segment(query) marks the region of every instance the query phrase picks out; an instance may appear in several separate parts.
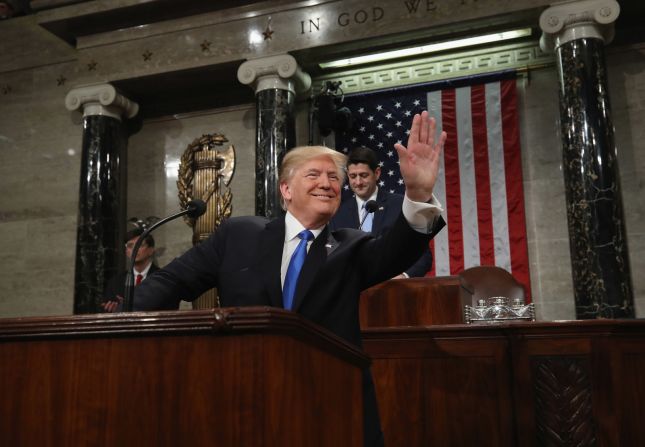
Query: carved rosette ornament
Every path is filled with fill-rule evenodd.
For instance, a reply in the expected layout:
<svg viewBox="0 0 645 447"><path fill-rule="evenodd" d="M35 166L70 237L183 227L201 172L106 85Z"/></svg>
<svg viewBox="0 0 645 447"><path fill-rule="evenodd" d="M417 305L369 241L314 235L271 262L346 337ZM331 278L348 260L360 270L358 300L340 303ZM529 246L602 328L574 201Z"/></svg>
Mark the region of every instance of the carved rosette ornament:
<svg viewBox="0 0 645 447"><path fill-rule="evenodd" d="M215 133L201 136L188 145L183 154L180 161L177 184L180 204L181 208L185 208L190 200L201 199L208 205L205 213L196 219L185 218L186 223L193 228L193 245L207 239L222 221L230 216L232 212L232 193L229 186L234 173L235 163L235 148L230 144L226 150L216 150L229 141L224 135ZM206 293L193 303L193 308L211 308L219 305L216 290Z"/></svg>

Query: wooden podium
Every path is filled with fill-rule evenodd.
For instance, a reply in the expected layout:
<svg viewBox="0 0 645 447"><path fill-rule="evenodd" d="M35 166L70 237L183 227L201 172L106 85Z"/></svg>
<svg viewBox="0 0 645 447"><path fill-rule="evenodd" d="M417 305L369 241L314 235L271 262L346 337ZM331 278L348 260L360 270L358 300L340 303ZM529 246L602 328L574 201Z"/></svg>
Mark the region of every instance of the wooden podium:
<svg viewBox="0 0 645 447"><path fill-rule="evenodd" d="M463 323L463 305L466 301L470 305L470 292L459 276L447 276L445 277L429 277L402 279L397 279L386 281L362 292L360 304L360 323L362 329L387 327L420 326ZM465 302L464 296L468 298Z"/></svg>
<svg viewBox="0 0 645 447"><path fill-rule="evenodd" d="M369 364L366 356L337 337L289 312L265 307L173 312L88 315L68 317L0 319L0 445L179 446L321 446L362 445L362 401L361 370Z"/></svg>

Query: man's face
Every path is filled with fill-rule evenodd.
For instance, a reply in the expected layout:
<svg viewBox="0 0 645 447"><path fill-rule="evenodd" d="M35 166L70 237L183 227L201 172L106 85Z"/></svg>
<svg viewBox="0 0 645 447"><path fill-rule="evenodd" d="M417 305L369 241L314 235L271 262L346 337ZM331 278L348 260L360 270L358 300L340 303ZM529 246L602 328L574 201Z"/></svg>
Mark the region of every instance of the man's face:
<svg viewBox="0 0 645 447"><path fill-rule="evenodd" d="M140 263L146 261L152 257L154 253L154 247L147 246L146 242L142 242L141 246L139 248L135 262ZM126 251L125 249L126 259L129 261L132 255L132 250L138 239L138 237L134 237L128 241L125 245Z"/></svg>
<svg viewBox="0 0 645 447"><path fill-rule="evenodd" d="M318 228L326 224L337 211L340 201L340 191L341 185L336 165L329 157L323 156L311 160L298 167L289 180L280 184L280 190L290 212L307 228Z"/></svg>
<svg viewBox="0 0 645 447"><path fill-rule="evenodd" d="M365 200L369 199L376 189L377 183L380 176L380 167L377 167L375 171L372 171L368 164L362 163L350 164L348 167L348 176L350 188L360 199Z"/></svg>

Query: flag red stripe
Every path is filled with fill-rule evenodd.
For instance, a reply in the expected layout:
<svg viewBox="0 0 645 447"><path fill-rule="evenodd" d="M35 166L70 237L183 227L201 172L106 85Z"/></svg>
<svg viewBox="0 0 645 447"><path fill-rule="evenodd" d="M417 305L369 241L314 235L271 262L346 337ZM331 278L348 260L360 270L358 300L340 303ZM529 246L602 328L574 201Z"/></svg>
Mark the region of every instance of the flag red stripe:
<svg viewBox="0 0 645 447"><path fill-rule="evenodd" d="M471 107L473 143L475 169L476 193L480 254L480 265L495 265L494 243L489 166L487 131L485 85L471 86Z"/></svg>
<svg viewBox="0 0 645 447"><path fill-rule="evenodd" d="M513 276L524 285L527 295L527 301L531 301L526 229L520 144L518 119L516 83L514 79L501 81L502 123L506 179L509 227L509 241L511 257L511 268Z"/></svg>
<svg viewBox="0 0 645 447"><path fill-rule="evenodd" d="M427 86L396 91L369 93L346 97L345 102L352 111L357 123L351 134L336 134L338 148L347 150L358 145L374 146L382 163L393 174L382 178L384 188L403 193L396 163L390 149L392 143L398 139L405 140L403 127L395 123L409 121L410 114L420 112L423 106L423 98L432 102L433 112L441 117L441 127L448 133L442 173L446 177L440 181L437 193L441 194L448 227L429 245L441 252L433 254L440 260L432 269L430 274L459 274L467 265L490 264L507 268L525 287L530 300L530 280L524 204L516 82L512 81L493 81L495 85L471 85L469 91L456 91L453 85L441 91L428 92ZM495 188L503 185L506 191L497 193ZM441 111L435 102L440 99ZM487 103L501 100L501 104ZM465 148L457 146L463 141ZM463 222L462 219L477 219ZM462 193L470 196L461 198Z"/></svg>
<svg viewBox="0 0 645 447"><path fill-rule="evenodd" d="M463 247L461 201L460 183L459 162L457 142L456 113L456 98L454 89L442 90L442 126L448 137L444 146L444 156L447 224L449 233L449 246L450 272L453 276L464 270L464 254Z"/></svg>

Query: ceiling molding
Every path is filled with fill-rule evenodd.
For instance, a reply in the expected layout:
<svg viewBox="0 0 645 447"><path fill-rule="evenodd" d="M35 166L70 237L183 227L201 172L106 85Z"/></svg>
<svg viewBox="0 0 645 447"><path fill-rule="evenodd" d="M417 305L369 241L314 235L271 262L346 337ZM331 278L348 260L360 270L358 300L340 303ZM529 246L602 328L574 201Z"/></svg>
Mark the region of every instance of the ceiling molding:
<svg viewBox="0 0 645 447"><path fill-rule="evenodd" d="M475 50L452 53L443 55L399 62L395 64L383 64L366 68L358 68L316 77L313 81L313 92L319 91L325 81L341 81L341 88L345 94L403 86L420 83L512 69L523 71L529 69L554 65L555 61L553 55L545 53L539 48L538 42L534 41Z"/></svg>

